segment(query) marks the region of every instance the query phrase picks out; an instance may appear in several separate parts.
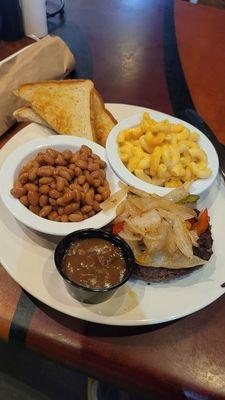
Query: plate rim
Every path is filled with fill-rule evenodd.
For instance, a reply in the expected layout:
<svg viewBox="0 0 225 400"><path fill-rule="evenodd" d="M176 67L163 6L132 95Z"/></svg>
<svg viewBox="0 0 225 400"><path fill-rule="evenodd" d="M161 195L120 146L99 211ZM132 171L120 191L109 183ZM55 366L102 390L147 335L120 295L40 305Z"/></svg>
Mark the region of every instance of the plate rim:
<svg viewBox="0 0 225 400"><path fill-rule="evenodd" d="M216 296L211 296L206 303L202 304L194 309L188 311L181 314L177 315L173 315L169 318L164 319L155 321L155 319L151 320L147 318L140 320L128 320L124 321L119 315L119 321L112 320L114 321L106 320L108 321L100 321L95 318L99 316L95 314L91 317L85 318L87 317L76 316L68 311L63 310L52 305L51 302L45 301L39 298L36 294L34 295L30 289L28 290L15 279L12 271L8 269L8 267L5 263L0 252L0 260L2 264L5 269L14 280L19 283L19 285L30 293L35 298L36 298L43 303L56 310L72 317L78 318L86 321L100 324L120 326L138 326L151 325L166 322L172 321L178 319L196 312L208 306L222 295L224 294L224 290L219 287L216 292ZM145 107L126 104L118 103L107 103L106 106L122 106L130 108L131 107L138 108L144 110L152 110ZM107 319L111 317L109 317L105 316L102 318ZM28 127L24 127L20 132L26 129ZM37 126L37 124L30 124L34 126ZM7 142L3 147L7 146ZM8 141L9 143L13 138ZM115 317L113 316L114 320L117 316Z"/></svg>
<svg viewBox="0 0 225 400"><path fill-rule="evenodd" d="M117 326L142 326L162 324L167 322L171 322L195 313L207 307L215 301L225 293L222 291L215 296L212 296L207 304L201 305L195 308L190 312L185 312L179 316L173 315L169 318L161 319L161 320L157 319L148 320L150 319L139 320L134 322L130 321L123 322L119 321L118 324L115 320L110 323L110 321L105 322L101 321L96 321L96 318L92 317L88 318L83 317L83 318L75 316L72 313L63 311L60 307L56 308L51 305L48 301L43 302L43 301L38 295L34 294L29 290L25 287L20 284L17 280L16 283L20 285L22 289L26 291L37 300L51 308L61 313L69 316L73 318L77 318L84 321L102 325ZM0 262L9 275L15 280L13 276L8 269L4 264L1 258ZM103 318L108 318L107 316Z"/></svg>

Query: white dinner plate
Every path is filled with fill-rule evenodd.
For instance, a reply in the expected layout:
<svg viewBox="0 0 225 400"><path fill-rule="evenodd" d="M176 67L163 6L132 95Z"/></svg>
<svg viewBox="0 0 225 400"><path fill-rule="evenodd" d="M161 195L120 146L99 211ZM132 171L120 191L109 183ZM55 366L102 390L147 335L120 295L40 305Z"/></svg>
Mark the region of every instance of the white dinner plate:
<svg viewBox="0 0 225 400"><path fill-rule="evenodd" d="M205 307L223 294L225 289L220 286L225 280L224 258L225 254L224 245L224 225L220 222L225 220L225 186L219 175L208 193L204 193L198 208L208 207L211 220L214 243L213 249L214 253L210 261L202 268L189 275L167 283L161 283L148 285L140 280L132 279L117 291L112 298L105 302L97 305L81 304L69 295L60 276L55 269L53 255L57 240L37 233L24 226L15 219L1 202L0 207L0 241L1 245L0 254L1 262L10 275L26 290L39 300L53 308L64 313L81 319L98 323L113 325L144 325L158 323L173 320L192 313ZM19 145L31 139L50 136L49 129L40 127L35 124L31 124L13 137L2 149L0 155L0 164ZM107 106L117 120L121 120L146 109L135 106L116 104L108 104Z"/></svg>

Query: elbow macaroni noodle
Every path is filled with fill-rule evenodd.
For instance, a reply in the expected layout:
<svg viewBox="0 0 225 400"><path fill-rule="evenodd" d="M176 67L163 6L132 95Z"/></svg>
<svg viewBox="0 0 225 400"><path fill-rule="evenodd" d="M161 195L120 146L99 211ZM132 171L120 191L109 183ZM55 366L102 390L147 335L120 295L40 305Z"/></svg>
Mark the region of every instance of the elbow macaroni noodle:
<svg viewBox="0 0 225 400"><path fill-rule="evenodd" d="M186 182L190 182L195 180L208 178L212 172L210 168L207 167L208 161L206 154L199 144L199 136L197 132L192 132L181 124L173 124L166 120L158 122L152 119L148 113L144 113L142 120L137 127L120 131L117 138L120 158L130 172L134 174L139 178L149 183L166 187L177 187Z"/></svg>

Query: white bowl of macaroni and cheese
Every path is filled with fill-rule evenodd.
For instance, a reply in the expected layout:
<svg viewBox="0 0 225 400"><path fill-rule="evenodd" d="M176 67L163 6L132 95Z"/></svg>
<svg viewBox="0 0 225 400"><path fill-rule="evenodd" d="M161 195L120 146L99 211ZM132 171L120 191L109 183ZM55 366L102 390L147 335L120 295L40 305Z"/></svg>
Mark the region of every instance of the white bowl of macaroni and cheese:
<svg viewBox="0 0 225 400"><path fill-rule="evenodd" d="M162 195L166 194L173 188L180 186L185 183L190 183L190 192L194 194L200 194L207 190L213 183L217 175L219 166L218 157L215 148L204 134L190 124L174 117L150 109L149 113L139 113L122 121L115 126L110 133L106 145L106 151L108 160L115 173L124 182L146 192Z"/></svg>

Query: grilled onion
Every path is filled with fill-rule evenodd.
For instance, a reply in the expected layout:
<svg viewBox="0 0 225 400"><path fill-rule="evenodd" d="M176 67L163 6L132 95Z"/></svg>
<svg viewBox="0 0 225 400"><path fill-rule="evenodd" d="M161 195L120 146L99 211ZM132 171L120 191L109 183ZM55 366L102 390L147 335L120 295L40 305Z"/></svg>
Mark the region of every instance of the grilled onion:
<svg viewBox="0 0 225 400"><path fill-rule="evenodd" d="M196 211L187 206L186 203L176 203L188 196L187 187L180 187L171 191L168 195L161 197L155 194L149 194L129 186L124 186L118 193L113 195L112 201L109 199L103 203L103 209L107 209L119 201L120 203L117 207L116 216L116 222L124 222L123 228L118 234L129 244L133 251L137 263L143 266L180 269L178 268L190 268L194 266L205 264L205 261L193 255L193 246L198 246L198 236L194 230L189 230L188 227L192 225L184 222L196 216ZM123 199L127 192L126 200Z"/></svg>

